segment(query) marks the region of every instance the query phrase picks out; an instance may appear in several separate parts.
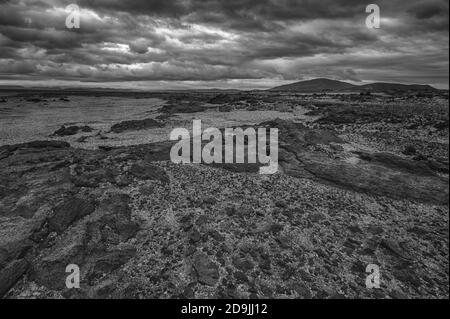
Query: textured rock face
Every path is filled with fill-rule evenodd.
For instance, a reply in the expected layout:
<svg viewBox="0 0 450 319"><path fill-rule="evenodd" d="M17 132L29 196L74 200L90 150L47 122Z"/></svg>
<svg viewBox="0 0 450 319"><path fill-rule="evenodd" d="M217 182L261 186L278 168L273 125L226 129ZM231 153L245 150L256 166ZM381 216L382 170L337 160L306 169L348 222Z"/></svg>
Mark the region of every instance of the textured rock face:
<svg viewBox="0 0 450 319"><path fill-rule="evenodd" d="M49 231L53 232L61 233L65 231L72 223L81 218L92 213L95 208L93 203L80 198L71 198L57 206L54 210L54 215L50 217L48 221Z"/></svg>
<svg viewBox="0 0 450 319"><path fill-rule="evenodd" d="M261 124L280 128L281 149L280 154L280 164L286 174L297 177L314 177L322 181L359 192L396 198L403 198L425 203L448 204L449 189L448 184L448 178L442 178L436 173L443 170L429 161L416 161L402 158L396 155L387 153L375 153L357 152L352 155L361 159L356 163L350 163L344 160L334 158L344 153L335 147L333 151L333 157L321 150L311 150L310 146L319 145L330 145L334 143L342 144L343 142L334 131L326 130L310 130L299 124L279 120Z"/></svg>
<svg viewBox="0 0 450 319"><path fill-rule="evenodd" d="M169 102L161 108L161 113L165 114L186 113L193 113L202 112L206 110L207 108L199 103L195 102L185 102L181 100L177 100L179 101Z"/></svg>
<svg viewBox="0 0 450 319"><path fill-rule="evenodd" d="M416 160L384 152L353 152L344 141L333 129L316 129L288 121L276 120L260 125L280 128L280 163L283 173L264 177L257 175L257 165L176 165L169 161L170 142L93 151L74 149L64 142L38 142L0 147L0 295L8 297L125 298L330 298L338 297L363 298L414 296L448 297L448 181L440 168L429 160ZM365 288L365 266L375 262L382 267L384 280L382 290L370 291ZM67 264L77 264L81 271L81 290L68 290L65 285Z"/></svg>
<svg viewBox="0 0 450 319"><path fill-rule="evenodd" d="M394 169L384 165L362 162L357 165L350 164L342 161L335 161L323 156L316 156L304 155L297 163L295 158L289 164L284 164L286 174L300 177L305 176L305 172L311 174L317 178L327 182L359 192L364 192L369 194L387 196L393 198L408 199L425 203L448 204L448 180L434 175L424 176L418 171L419 174L406 173L400 169Z"/></svg>
<svg viewBox="0 0 450 319"><path fill-rule="evenodd" d="M102 152L82 151L69 148L67 144L54 142L36 142L1 148L5 157L1 162L2 173L10 177L2 179L2 186L4 190L0 199L0 218L4 226L0 231L0 295L4 295L27 271L31 279L50 289L65 290L65 267L70 264L78 264L86 276L86 287L94 285L97 277L109 274L127 262L135 253L135 249L123 244L134 237L139 229L138 224L131 219L130 198L118 189L109 194L109 188L99 192L88 186L80 186L76 177L80 175L84 176L87 170L93 173L100 171L105 165L114 166L112 162L106 164L101 161L109 161L107 155ZM97 184L109 181L100 178ZM117 170L117 175L126 174ZM87 287L83 293L87 296Z"/></svg>
<svg viewBox="0 0 450 319"><path fill-rule="evenodd" d="M158 180L162 182L163 183L167 183L169 182L167 174L163 170L156 166L145 162L140 161L135 164L132 165L129 172L133 176L139 179L144 180Z"/></svg>
<svg viewBox="0 0 450 319"><path fill-rule="evenodd" d="M19 259L12 262L7 265L1 269L0 274L0 296L3 296L21 277L27 270L29 266L27 261L23 259Z"/></svg>
<svg viewBox="0 0 450 319"><path fill-rule="evenodd" d="M62 126L61 128L56 131L51 135L55 136L59 136L63 137L64 136L68 136L75 135L81 132L88 133L93 131L93 129L91 127L87 126L67 126L69 127Z"/></svg>

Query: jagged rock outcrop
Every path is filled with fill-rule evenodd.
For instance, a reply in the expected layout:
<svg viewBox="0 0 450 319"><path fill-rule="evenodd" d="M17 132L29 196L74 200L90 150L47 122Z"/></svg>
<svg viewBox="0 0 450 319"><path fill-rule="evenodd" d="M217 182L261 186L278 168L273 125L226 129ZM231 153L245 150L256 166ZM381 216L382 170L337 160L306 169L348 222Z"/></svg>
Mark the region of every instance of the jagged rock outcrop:
<svg viewBox="0 0 450 319"><path fill-rule="evenodd" d="M125 121L115 124L111 127L111 132L118 134L118 133L122 133L128 131L134 131L150 129L155 128L159 128L164 126L161 122L151 118L146 118L148 119L139 120L135 120Z"/></svg>

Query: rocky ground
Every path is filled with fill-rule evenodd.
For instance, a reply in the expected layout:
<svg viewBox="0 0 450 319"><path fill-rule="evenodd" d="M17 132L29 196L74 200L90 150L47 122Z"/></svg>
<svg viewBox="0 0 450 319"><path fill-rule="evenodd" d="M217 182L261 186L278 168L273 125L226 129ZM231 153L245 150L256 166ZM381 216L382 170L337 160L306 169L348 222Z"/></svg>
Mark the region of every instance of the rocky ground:
<svg viewBox="0 0 450 319"><path fill-rule="evenodd" d="M79 136L92 131L87 127L61 127L50 140L0 147L0 296L7 298L443 298L449 298L448 123L448 101L443 98L342 96L338 97L242 94L187 94L170 96L157 118L121 122L111 127L112 134L168 126L180 112L195 115L214 107L218 112L280 110L288 114L300 105L309 109L311 118L305 122L277 119L259 123L257 127L277 127L280 131L280 172L274 175L259 175L251 165L176 165L169 160L170 142L118 147L105 145L98 149L75 148L57 137ZM65 285L67 264L78 264L81 269L81 288L68 290ZM367 289L365 283L369 263L379 265L381 273L381 289Z"/></svg>

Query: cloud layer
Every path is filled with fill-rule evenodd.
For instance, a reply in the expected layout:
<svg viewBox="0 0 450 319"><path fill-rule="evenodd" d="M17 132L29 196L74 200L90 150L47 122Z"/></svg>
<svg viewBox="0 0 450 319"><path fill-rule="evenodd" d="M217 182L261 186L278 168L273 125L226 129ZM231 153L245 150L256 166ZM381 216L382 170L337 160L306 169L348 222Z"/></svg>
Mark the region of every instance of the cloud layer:
<svg viewBox="0 0 450 319"><path fill-rule="evenodd" d="M353 0L130 0L2 0L0 4L0 83L34 81L86 82L123 84L144 83L158 87L198 86L209 87L267 87L285 82L316 77L326 77L357 82L362 81L395 81L409 83L425 83L448 89L449 15L448 0L414 1L400 0L381 0L377 2L381 9L381 29L368 29L365 24L365 2ZM81 8L81 29L66 29L65 22L68 14L65 7L74 2Z"/></svg>

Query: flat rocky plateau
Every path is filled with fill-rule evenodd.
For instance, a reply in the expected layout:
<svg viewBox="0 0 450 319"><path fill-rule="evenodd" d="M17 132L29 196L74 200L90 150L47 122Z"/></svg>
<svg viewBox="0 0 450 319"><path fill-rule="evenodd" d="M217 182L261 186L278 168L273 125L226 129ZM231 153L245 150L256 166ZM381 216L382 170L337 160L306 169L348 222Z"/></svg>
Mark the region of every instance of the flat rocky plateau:
<svg viewBox="0 0 450 319"><path fill-rule="evenodd" d="M85 125L61 127L45 140L0 147L0 296L7 298L449 298L449 196L448 96L377 96L316 94L307 96L270 93L183 93L154 96L167 102L151 116L116 123L106 132ZM188 119L239 112L253 112L260 122L248 123L254 127L279 128L279 174L259 176L256 165L245 164L225 165L173 164L169 157L171 142L161 141L136 145L119 145L113 141L130 132L149 132L175 126ZM66 267L69 263L79 265L81 272L81 289L66 289ZM380 267L381 285L379 289L366 289L366 268L371 263ZM285 116L267 120L260 115L272 111L282 112ZM302 118L294 117L300 106L307 111Z"/></svg>

